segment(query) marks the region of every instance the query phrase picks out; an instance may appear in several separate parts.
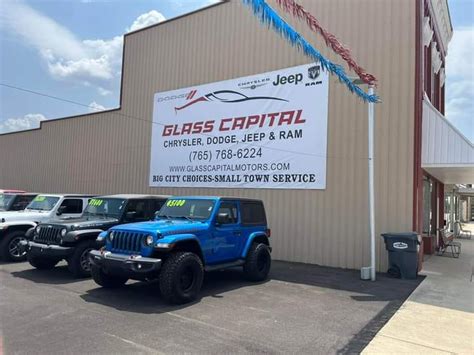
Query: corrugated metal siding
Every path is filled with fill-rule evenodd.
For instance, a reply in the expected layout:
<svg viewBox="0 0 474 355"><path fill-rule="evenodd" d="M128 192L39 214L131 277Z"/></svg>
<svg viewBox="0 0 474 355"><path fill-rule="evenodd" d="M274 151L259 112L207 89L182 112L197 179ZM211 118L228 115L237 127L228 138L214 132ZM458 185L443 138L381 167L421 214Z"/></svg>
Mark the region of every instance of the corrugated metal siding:
<svg viewBox="0 0 474 355"><path fill-rule="evenodd" d="M272 231L274 256L279 259L351 268L369 265L367 215L367 106L334 79L330 83L327 189L323 191L230 189L153 189L148 187L153 93L274 70L306 63L307 59L274 33L261 26L249 10L236 0L127 36L125 43L122 103L121 110L58 121L44 123L41 130L0 136L1 167L0 186L22 188L30 190L102 193L135 192L177 194L219 194L254 197L264 199ZM414 77L415 59L415 1L409 0L304 0L302 4L316 16L322 24L349 45L358 61L380 80L377 90L384 102L376 107L376 218L377 232L410 230L412 217ZM325 46L321 38L309 31L303 23L288 20L327 56L340 62ZM378 269L386 268L386 252L378 237Z"/></svg>

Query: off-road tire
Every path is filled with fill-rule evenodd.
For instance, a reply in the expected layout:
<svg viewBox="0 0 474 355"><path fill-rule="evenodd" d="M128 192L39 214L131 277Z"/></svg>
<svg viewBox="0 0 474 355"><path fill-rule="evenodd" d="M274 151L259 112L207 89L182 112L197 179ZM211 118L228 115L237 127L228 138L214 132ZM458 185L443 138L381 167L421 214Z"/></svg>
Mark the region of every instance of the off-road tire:
<svg viewBox="0 0 474 355"><path fill-rule="evenodd" d="M96 245L94 240L87 240L79 243L76 247L72 255L67 260L68 264L68 268L71 273L77 278L82 278L91 276L88 252L95 249Z"/></svg>
<svg viewBox="0 0 474 355"><path fill-rule="evenodd" d="M248 251L245 263L243 267L244 274L247 279L251 281L261 281L265 280L268 276L270 270L271 264L271 256L269 247L265 244L261 243L253 243Z"/></svg>
<svg viewBox="0 0 474 355"><path fill-rule="evenodd" d="M37 269L42 270L48 270L53 269L60 260L48 258L43 258L32 256L29 254L27 254L27 259L30 264Z"/></svg>
<svg viewBox="0 0 474 355"><path fill-rule="evenodd" d="M181 304L190 302L196 299L198 295L202 285L204 274L204 269L201 259L195 254L191 252L176 252L171 255L164 263L161 270L159 280L161 295L167 301L174 304Z"/></svg>
<svg viewBox="0 0 474 355"><path fill-rule="evenodd" d="M128 280L128 278L104 273L101 268L91 264L91 274L94 281L99 285L105 288L117 288L123 286Z"/></svg>
<svg viewBox="0 0 474 355"><path fill-rule="evenodd" d="M26 260L26 252L21 255L16 255L11 249L15 246L11 244L18 244L19 240L22 239L26 240L25 233L24 231L13 231L6 234L2 239L0 243L0 258L5 261L9 261L18 262ZM17 249L20 245L15 245Z"/></svg>

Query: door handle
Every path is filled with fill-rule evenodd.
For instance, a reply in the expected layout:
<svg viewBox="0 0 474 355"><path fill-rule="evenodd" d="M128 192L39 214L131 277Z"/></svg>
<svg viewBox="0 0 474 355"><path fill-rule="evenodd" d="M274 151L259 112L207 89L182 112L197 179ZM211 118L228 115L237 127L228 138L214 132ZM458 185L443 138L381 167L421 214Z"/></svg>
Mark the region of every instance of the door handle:
<svg viewBox="0 0 474 355"><path fill-rule="evenodd" d="M241 234L241 232L239 231L234 231L233 234L237 236L240 236Z"/></svg>

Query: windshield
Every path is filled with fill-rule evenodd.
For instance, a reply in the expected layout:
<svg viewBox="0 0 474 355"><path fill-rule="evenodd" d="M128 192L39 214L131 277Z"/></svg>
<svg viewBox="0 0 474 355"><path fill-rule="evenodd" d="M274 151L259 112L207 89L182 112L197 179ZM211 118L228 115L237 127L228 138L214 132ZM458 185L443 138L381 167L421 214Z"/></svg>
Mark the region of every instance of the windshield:
<svg viewBox="0 0 474 355"><path fill-rule="evenodd" d="M59 200L59 197L47 196L37 195L33 200L26 208L32 210L48 211L52 210Z"/></svg>
<svg viewBox="0 0 474 355"><path fill-rule="evenodd" d="M0 193L0 210L8 210L8 208L12 200L14 199L15 195L11 194L8 194Z"/></svg>
<svg viewBox="0 0 474 355"><path fill-rule="evenodd" d="M124 209L127 200L122 199L106 198L92 198L89 202L84 212L84 216L97 216L118 218L119 219Z"/></svg>
<svg viewBox="0 0 474 355"><path fill-rule="evenodd" d="M157 218L181 218L202 220L206 220L210 218L215 202L214 200L192 199L168 199L157 214Z"/></svg>

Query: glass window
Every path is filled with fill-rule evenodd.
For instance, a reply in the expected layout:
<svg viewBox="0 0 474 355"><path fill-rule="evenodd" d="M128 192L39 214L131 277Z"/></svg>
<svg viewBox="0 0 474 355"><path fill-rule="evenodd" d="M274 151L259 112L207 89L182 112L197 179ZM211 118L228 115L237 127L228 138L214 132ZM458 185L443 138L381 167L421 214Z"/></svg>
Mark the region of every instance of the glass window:
<svg viewBox="0 0 474 355"><path fill-rule="evenodd" d="M165 199L159 200L161 199L153 199L151 201L153 208L154 213L159 212L162 207L164 204L166 200Z"/></svg>
<svg viewBox="0 0 474 355"><path fill-rule="evenodd" d="M62 203L60 207L61 212L64 214L81 214L82 212L83 207L83 203L82 199L65 199Z"/></svg>
<svg viewBox="0 0 474 355"><path fill-rule="evenodd" d="M157 215L158 218L179 218L192 219L205 220L210 218L215 202L214 200L196 199L168 199L162 207Z"/></svg>
<svg viewBox="0 0 474 355"><path fill-rule="evenodd" d="M59 197L48 196L44 196L40 195L35 197L31 203L27 206L27 209L34 210L39 210L48 211L52 210L59 200Z"/></svg>
<svg viewBox="0 0 474 355"><path fill-rule="evenodd" d="M220 205L219 209L218 214L226 214L228 215L228 219L226 223L223 224L235 224L238 222L238 218L237 211L238 211L237 204L234 202L222 202Z"/></svg>
<svg viewBox="0 0 474 355"><path fill-rule="evenodd" d="M8 210L11 202L14 199L15 195L11 194L2 194L4 193L0 194L0 210Z"/></svg>
<svg viewBox="0 0 474 355"><path fill-rule="evenodd" d="M97 217L110 217L119 219L122 215L125 205L126 201L125 199L111 198L94 198L89 200L89 202L84 212L84 215L90 217L92 216Z"/></svg>
<svg viewBox="0 0 474 355"><path fill-rule="evenodd" d="M36 196L32 195L17 195L13 203L10 208L10 210L15 211L17 211L24 210L27 206L33 199Z"/></svg>
<svg viewBox="0 0 474 355"><path fill-rule="evenodd" d="M147 213L147 201L145 200L130 200L127 205L126 209L126 213L131 215L127 216L126 215L126 220L129 221L143 221L149 219L149 217ZM133 213L133 217L131 214L129 213Z"/></svg>
<svg viewBox="0 0 474 355"><path fill-rule="evenodd" d="M247 225L266 225L266 217L264 207L262 203L256 202L242 202L241 205L242 220L242 224Z"/></svg>

